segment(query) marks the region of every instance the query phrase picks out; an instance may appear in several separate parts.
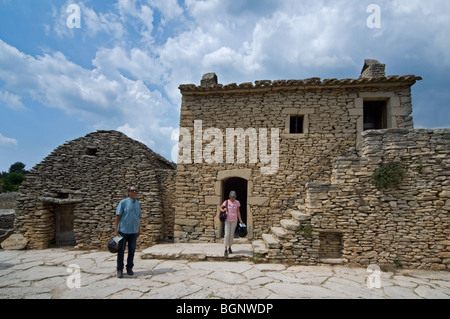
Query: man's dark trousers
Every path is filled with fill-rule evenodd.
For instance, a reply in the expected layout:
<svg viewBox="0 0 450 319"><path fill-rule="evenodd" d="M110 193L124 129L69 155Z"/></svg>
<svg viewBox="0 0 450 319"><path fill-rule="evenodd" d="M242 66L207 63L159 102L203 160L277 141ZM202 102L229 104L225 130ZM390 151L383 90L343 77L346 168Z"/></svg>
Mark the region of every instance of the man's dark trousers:
<svg viewBox="0 0 450 319"><path fill-rule="evenodd" d="M122 245L121 248L118 253L117 258L117 270L123 271L124 267L124 255L127 244L128 246L128 250L127 263L126 267L127 271L132 270L134 265L134 258L136 247L136 245L138 234L125 234L121 233L119 234L123 237L122 241Z"/></svg>

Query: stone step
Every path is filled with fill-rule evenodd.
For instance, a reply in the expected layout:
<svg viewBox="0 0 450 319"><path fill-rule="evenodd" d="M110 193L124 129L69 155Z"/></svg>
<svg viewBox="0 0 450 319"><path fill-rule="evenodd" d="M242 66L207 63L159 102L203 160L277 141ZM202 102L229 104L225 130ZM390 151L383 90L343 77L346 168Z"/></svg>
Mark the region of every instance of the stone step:
<svg viewBox="0 0 450 319"><path fill-rule="evenodd" d="M280 239L284 239L289 237L289 234L281 227L271 227L272 236L273 234L277 240L279 237Z"/></svg>
<svg viewBox="0 0 450 319"><path fill-rule="evenodd" d="M166 244L157 244L142 251L141 259L175 260L210 261L234 260L236 261L247 260L252 261L254 254L253 248L251 244L233 244L233 253L228 255L226 258L224 255L224 248L223 244L209 243L168 243Z"/></svg>
<svg viewBox="0 0 450 319"><path fill-rule="evenodd" d="M288 220L281 220L280 223L282 227L283 228L288 231L296 231L299 229L300 225L301 224L297 221L290 219Z"/></svg>
<svg viewBox="0 0 450 319"><path fill-rule="evenodd" d="M270 234L263 234L262 237L263 240L266 245L267 248L272 249L279 249L281 248L281 244Z"/></svg>
<svg viewBox="0 0 450 319"><path fill-rule="evenodd" d="M323 264L334 265L340 265L345 263L344 259L340 258L321 258L320 257L319 262Z"/></svg>
<svg viewBox="0 0 450 319"><path fill-rule="evenodd" d="M293 210L290 212L293 219L297 221L302 222L310 221L311 219L311 215L299 211Z"/></svg>
<svg viewBox="0 0 450 319"><path fill-rule="evenodd" d="M267 254L268 252L267 246L263 240L256 240L252 242L252 245L254 254L263 255Z"/></svg>

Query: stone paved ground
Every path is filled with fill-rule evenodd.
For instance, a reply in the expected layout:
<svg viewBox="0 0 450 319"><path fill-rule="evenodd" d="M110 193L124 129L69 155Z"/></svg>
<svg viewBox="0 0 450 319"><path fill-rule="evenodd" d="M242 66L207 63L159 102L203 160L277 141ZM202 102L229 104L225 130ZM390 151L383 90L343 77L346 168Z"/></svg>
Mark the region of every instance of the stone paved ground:
<svg viewBox="0 0 450 319"><path fill-rule="evenodd" d="M115 255L102 251L76 251L64 249L50 249L38 251L0 251L0 299L11 298L162 298L170 299L181 298L205 299L210 298L240 299L309 298L450 298L450 272L404 270L393 273L382 272L380 277L381 289L371 289L367 288L367 279L371 274L364 269L339 266L316 266L312 267L298 266L289 267L281 264L255 264L250 261L201 261L141 259L142 252L136 254L135 263L135 276L118 279L115 275ZM77 280L79 278L80 288L76 288ZM81 270L78 276L75 265Z"/></svg>

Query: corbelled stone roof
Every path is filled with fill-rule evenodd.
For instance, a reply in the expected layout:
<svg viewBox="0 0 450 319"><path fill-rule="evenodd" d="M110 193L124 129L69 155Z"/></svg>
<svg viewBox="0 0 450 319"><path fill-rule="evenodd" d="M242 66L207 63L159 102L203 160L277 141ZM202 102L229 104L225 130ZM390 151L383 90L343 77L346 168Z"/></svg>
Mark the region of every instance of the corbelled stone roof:
<svg viewBox="0 0 450 319"><path fill-rule="evenodd" d="M97 132L93 132L59 146L40 163L35 166L31 171L33 173L41 172L50 169L49 166L53 168L54 163L59 163L63 167L70 168L68 173L72 170L80 168L84 170L91 165L102 171L106 166L122 165L120 163L134 162L138 163L145 161L156 169L173 169L173 166L162 156L154 152L144 144L130 138L121 132L110 130L98 130ZM89 154L90 149L93 153ZM114 161L114 165L110 164Z"/></svg>

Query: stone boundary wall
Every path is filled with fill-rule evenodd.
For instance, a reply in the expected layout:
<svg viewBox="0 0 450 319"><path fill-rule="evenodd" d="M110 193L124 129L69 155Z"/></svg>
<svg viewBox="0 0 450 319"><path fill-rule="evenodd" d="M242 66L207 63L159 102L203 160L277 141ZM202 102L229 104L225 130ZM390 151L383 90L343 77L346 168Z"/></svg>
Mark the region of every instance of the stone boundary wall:
<svg viewBox="0 0 450 319"><path fill-rule="evenodd" d="M311 223L315 235L331 231L342 235L342 247L341 256L345 262L362 264L394 265L398 267L441 270L450 269L450 129L424 130L426 129L411 130L394 129L390 130L370 131L363 133L362 157L343 157L335 159L333 165L332 184L311 184L308 188L308 198L306 212L312 216ZM406 175L398 188L379 190L375 187L371 175L382 165L391 162L400 162L406 170Z"/></svg>
<svg viewBox="0 0 450 319"><path fill-rule="evenodd" d="M8 193L1 193L0 196L0 244L13 233L14 227L15 214L15 210L17 202L18 193L14 192Z"/></svg>
<svg viewBox="0 0 450 319"><path fill-rule="evenodd" d="M0 209L15 209L16 205L16 201L18 196L18 193L16 192L11 192L9 193L0 193Z"/></svg>

